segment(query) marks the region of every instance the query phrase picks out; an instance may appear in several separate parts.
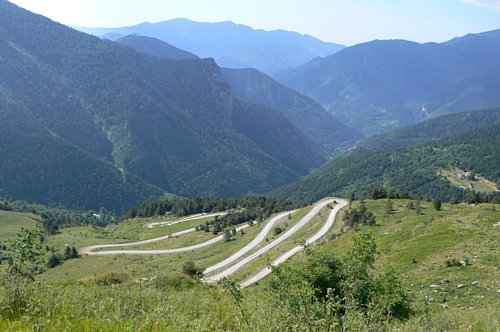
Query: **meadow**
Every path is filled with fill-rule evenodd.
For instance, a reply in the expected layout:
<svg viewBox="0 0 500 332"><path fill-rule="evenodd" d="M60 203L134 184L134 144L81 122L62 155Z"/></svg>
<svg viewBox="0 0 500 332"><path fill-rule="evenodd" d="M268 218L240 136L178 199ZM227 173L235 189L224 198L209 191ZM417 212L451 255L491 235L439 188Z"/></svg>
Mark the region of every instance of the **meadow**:
<svg viewBox="0 0 500 332"><path fill-rule="evenodd" d="M328 330L322 322L302 322L293 326L294 317L280 300L272 285L276 277L272 275L255 285L241 291L239 301L229 289L217 284L204 284L182 273L182 265L187 259L203 266L220 261L244 245L243 238L249 240L260 226L253 226L241 237L229 242L221 242L202 250L179 255L141 256L89 256L71 260L40 275L35 282L22 289L25 294L26 310L17 317L0 320L0 330L30 331L34 330L59 331L63 330L98 331L268 331L301 329ZM397 271L402 287L411 300L412 314L407 320L390 319L377 325L367 325L363 318L351 318L349 330L448 331L495 331L499 329L500 256L498 252L500 233L500 213L493 204L481 204L476 206L443 204L438 212L430 202L419 202L421 208L418 214L415 208L416 201L383 199L365 201L366 208L375 214L376 224L368 228L376 243L376 259L372 271L377 274L391 267ZM291 270L306 263L319 253L334 257L344 257L361 231L345 228L342 212L337 218L335 226L323 240L290 259L282 268ZM111 240L136 239L143 235L127 235L124 229L147 231L141 225L151 220L128 221L105 234L90 227L66 228L48 241L55 245L66 243L107 243ZM318 225L319 219L292 239L236 274L232 280L236 281L248 275L251 270L260 268L285 248L307 237ZM157 277L149 281L139 280L143 277ZM359 207L360 202L353 202L353 208ZM306 212L299 211L294 219ZM329 326L333 331L339 327Z"/></svg>

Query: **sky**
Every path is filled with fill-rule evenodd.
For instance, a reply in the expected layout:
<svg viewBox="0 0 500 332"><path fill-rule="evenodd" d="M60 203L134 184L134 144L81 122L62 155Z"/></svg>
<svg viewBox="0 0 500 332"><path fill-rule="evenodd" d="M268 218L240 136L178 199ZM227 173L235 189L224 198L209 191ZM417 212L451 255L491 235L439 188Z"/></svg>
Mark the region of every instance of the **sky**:
<svg viewBox="0 0 500 332"><path fill-rule="evenodd" d="M311 35L325 41L351 45L376 39L405 39L420 42L442 42L464 34L500 29L500 0L182 0L9 0L33 12L41 14L66 25L88 27L117 27L133 25L144 22L157 22L177 18L185 18L197 21L210 22L231 21L258 29L272 30L283 29Z"/></svg>

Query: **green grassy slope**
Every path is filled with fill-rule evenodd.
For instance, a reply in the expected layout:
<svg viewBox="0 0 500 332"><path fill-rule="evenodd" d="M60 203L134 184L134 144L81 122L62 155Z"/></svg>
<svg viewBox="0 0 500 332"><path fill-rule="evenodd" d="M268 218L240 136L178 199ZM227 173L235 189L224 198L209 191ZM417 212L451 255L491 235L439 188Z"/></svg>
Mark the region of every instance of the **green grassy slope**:
<svg viewBox="0 0 500 332"><path fill-rule="evenodd" d="M251 241L262 229L265 222L261 226L255 225L244 230L244 235L239 234L233 237L229 242L221 241L213 245L195 251L176 254L160 255L122 255L86 256L76 260L67 261L63 265L47 271L40 277L50 281L83 279L116 271L128 272L133 278L154 276L160 273L180 273L183 265L186 261L191 261L204 268L221 261L228 257ZM48 244L62 251L66 245L81 247L94 244L123 243L157 237L188 229L204 223L204 219L189 221L170 226L149 229L142 227L148 223L165 219L161 217L139 219L129 219L117 225L113 225L104 230L96 229L92 227L75 227L62 229L60 233L50 238ZM210 232L199 231L185 235L145 245L129 247L125 249L169 249L187 246L206 241L215 236ZM311 207L307 207L287 221L290 227ZM271 233L269 239L273 238Z"/></svg>
<svg viewBox="0 0 500 332"><path fill-rule="evenodd" d="M20 331L29 330L34 323L48 331L67 329L87 331L94 329L110 331L183 331L187 330L234 331L275 331L281 308L276 304L274 296L266 287L268 279L243 291L242 307L248 321L247 325L229 292L221 291L218 287L197 284L178 274L179 268L177 264L152 257L129 257L118 256L113 257L88 257L66 262L66 272L54 270L41 277L52 282L44 282L31 291L30 302L37 314L28 314L21 320L0 320L0 329ZM387 215L386 208L387 200L366 201L366 207L376 215L377 225L370 228L377 245L377 270L392 266L398 270L404 286L412 296L415 315L407 321L388 323L387 329L405 331L496 331L499 327L497 318L500 313L498 302L498 269L500 258L498 251L500 232L500 211L493 204L481 204L477 206L444 204L441 211L436 211L430 203L421 202L422 211L420 215L408 208L408 200L393 200L393 211ZM311 249L342 256L351 245L355 232L348 232L333 240L333 235L339 233L340 223L326 238ZM120 277L124 283L113 285L97 285L92 280L95 272L98 277L104 266L109 270L125 271L129 275ZM197 253L199 258L208 260L215 254L219 259L222 251L237 249L232 247L217 248L211 251ZM133 282L133 278L144 275L159 276L157 281L142 283ZM300 252L289 264L299 264L310 256ZM453 259L467 261L466 266L448 266L447 261ZM82 269L91 277L79 282L66 282L83 275ZM120 270L118 266L128 266Z"/></svg>
<svg viewBox="0 0 500 332"><path fill-rule="evenodd" d="M22 228L29 229L35 228L36 224L41 218L38 216L31 213L25 213L5 211L0 211L0 242L3 242L14 237L17 232Z"/></svg>
<svg viewBox="0 0 500 332"><path fill-rule="evenodd" d="M430 203L422 203L423 211L420 216L407 208L407 200L394 201L394 212L387 216L385 209L387 200L367 201L366 207L373 212L377 219L377 226L371 228L376 239L378 256L378 268L384 268L390 265L399 271L405 286L414 297L416 306L424 306L426 296L429 304L430 318L426 324L434 330L478 330L491 331L498 327L498 322L495 318L500 314L498 268L500 264L500 255L497 249L500 245L500 211L496 205L484 204L473 207L461 204L456 206L445 204L442 211L436 211ZM350 244L354 234L350 232L324 245L319 250L342 254ZM418 318L414 318L402 326L404 331L426 330ZM447 267L447 261L455 259L468 262L466 266L460 267L455 266ZM459 288L460 283L466 286Z"/></svg>

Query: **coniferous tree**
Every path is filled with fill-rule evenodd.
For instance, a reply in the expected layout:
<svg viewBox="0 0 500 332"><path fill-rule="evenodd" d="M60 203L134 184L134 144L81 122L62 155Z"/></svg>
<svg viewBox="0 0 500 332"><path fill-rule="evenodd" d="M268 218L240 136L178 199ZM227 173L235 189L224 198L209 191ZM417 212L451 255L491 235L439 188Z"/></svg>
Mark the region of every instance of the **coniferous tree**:
<svg viewBox="0 0 500 332"><path fill-rule="evenodd" d="M433 202L433 207L434 207L436 211L441 211L442 202L440 197L436 197Z"/></svg>

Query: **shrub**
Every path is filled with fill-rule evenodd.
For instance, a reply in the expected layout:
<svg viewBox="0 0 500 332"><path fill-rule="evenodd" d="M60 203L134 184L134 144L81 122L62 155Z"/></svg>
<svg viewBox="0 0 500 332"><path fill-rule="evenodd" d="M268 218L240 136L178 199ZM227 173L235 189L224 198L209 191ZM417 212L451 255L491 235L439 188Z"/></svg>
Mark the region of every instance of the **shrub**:
<svg viewBox="0 0 500 332"><path fill-rule="evenodd" d="M284 230L280 227L278 226L273 229L273 233L274 235L278 235L282 233L283 231Z"/></svg>
<svg viewBox="0 0 500 332"><path fill-rule="evenodd" d="M196 265L193 261L186 261L183 265L182 270L183 274L184 274L191 277L198 277L203 275L203 269L202 269Z"/></svg>
<svg viewBox="0 0 500 332"><path fill-rule="evenodd" d="M448 267L461 267L469 265L469 261L468 258L463 259L465 260L460 260L457 258L450 258L452 259L448 259L445 261L445 265Z"/></svg>
<svg viewBox="0 0 500 332"><path fill-rule="evenodd" d="M24 276L13 274L0 266L0 322L5 319L8 320L15 320L30 313L30 310L41 310L40 305L34 295L40 287L39 283L29 279Z"/></svg>
<svg viewBox="0 0 500 332"><path fill-rule="evenodd" d="M54 253L49 256L49 257L46 264L48 268L53 268L61 264L63 260L61 256L62 255L56 254L58 253Z"/></svg>
<svg viewBox="0 0 500 332"><path fill-rule="evenodd" d="M122 272L112 272L99 276L95 279L95 283L100 286L107 286L126 283L126 282L130 281L131 278L129 274Z"/></svg>
<svg viewBox="0 0 500 332"><path fill-rule="evenodd" d="M433 202L433 207L434 207L436 211L441 211L442 203L441 198L437 197L436 197Z"/></svg>
<svg viewBox="0 0 500 332"><path fill-rule="evenodd" d="M375 273L374 268L376 246L372 234L364 230L354 237L354 244L345 257L337 258L334 254L314 252L304 263L286 263L276 268L275 278L271 282L271 287L277 295L277 303L288 315L296 318L295 322L290 322L291 326L286 326L291 330L329 330L333 328L353 330L361 330L368 326L376 330L386 322L392 320L404 320L409 318L412 313L411 299L403 287L397 273L393 270L389 270L383 273Z"/></svg>
<svg viewBox="0 0 500 332"><path fill-rule="evenodd" d="M198 283L194 279L182 274L163 274L165 275L160 275L155 278L152 283L153 287L157 289L164 290L181 290L188 289L193 287Z"/></svg>

